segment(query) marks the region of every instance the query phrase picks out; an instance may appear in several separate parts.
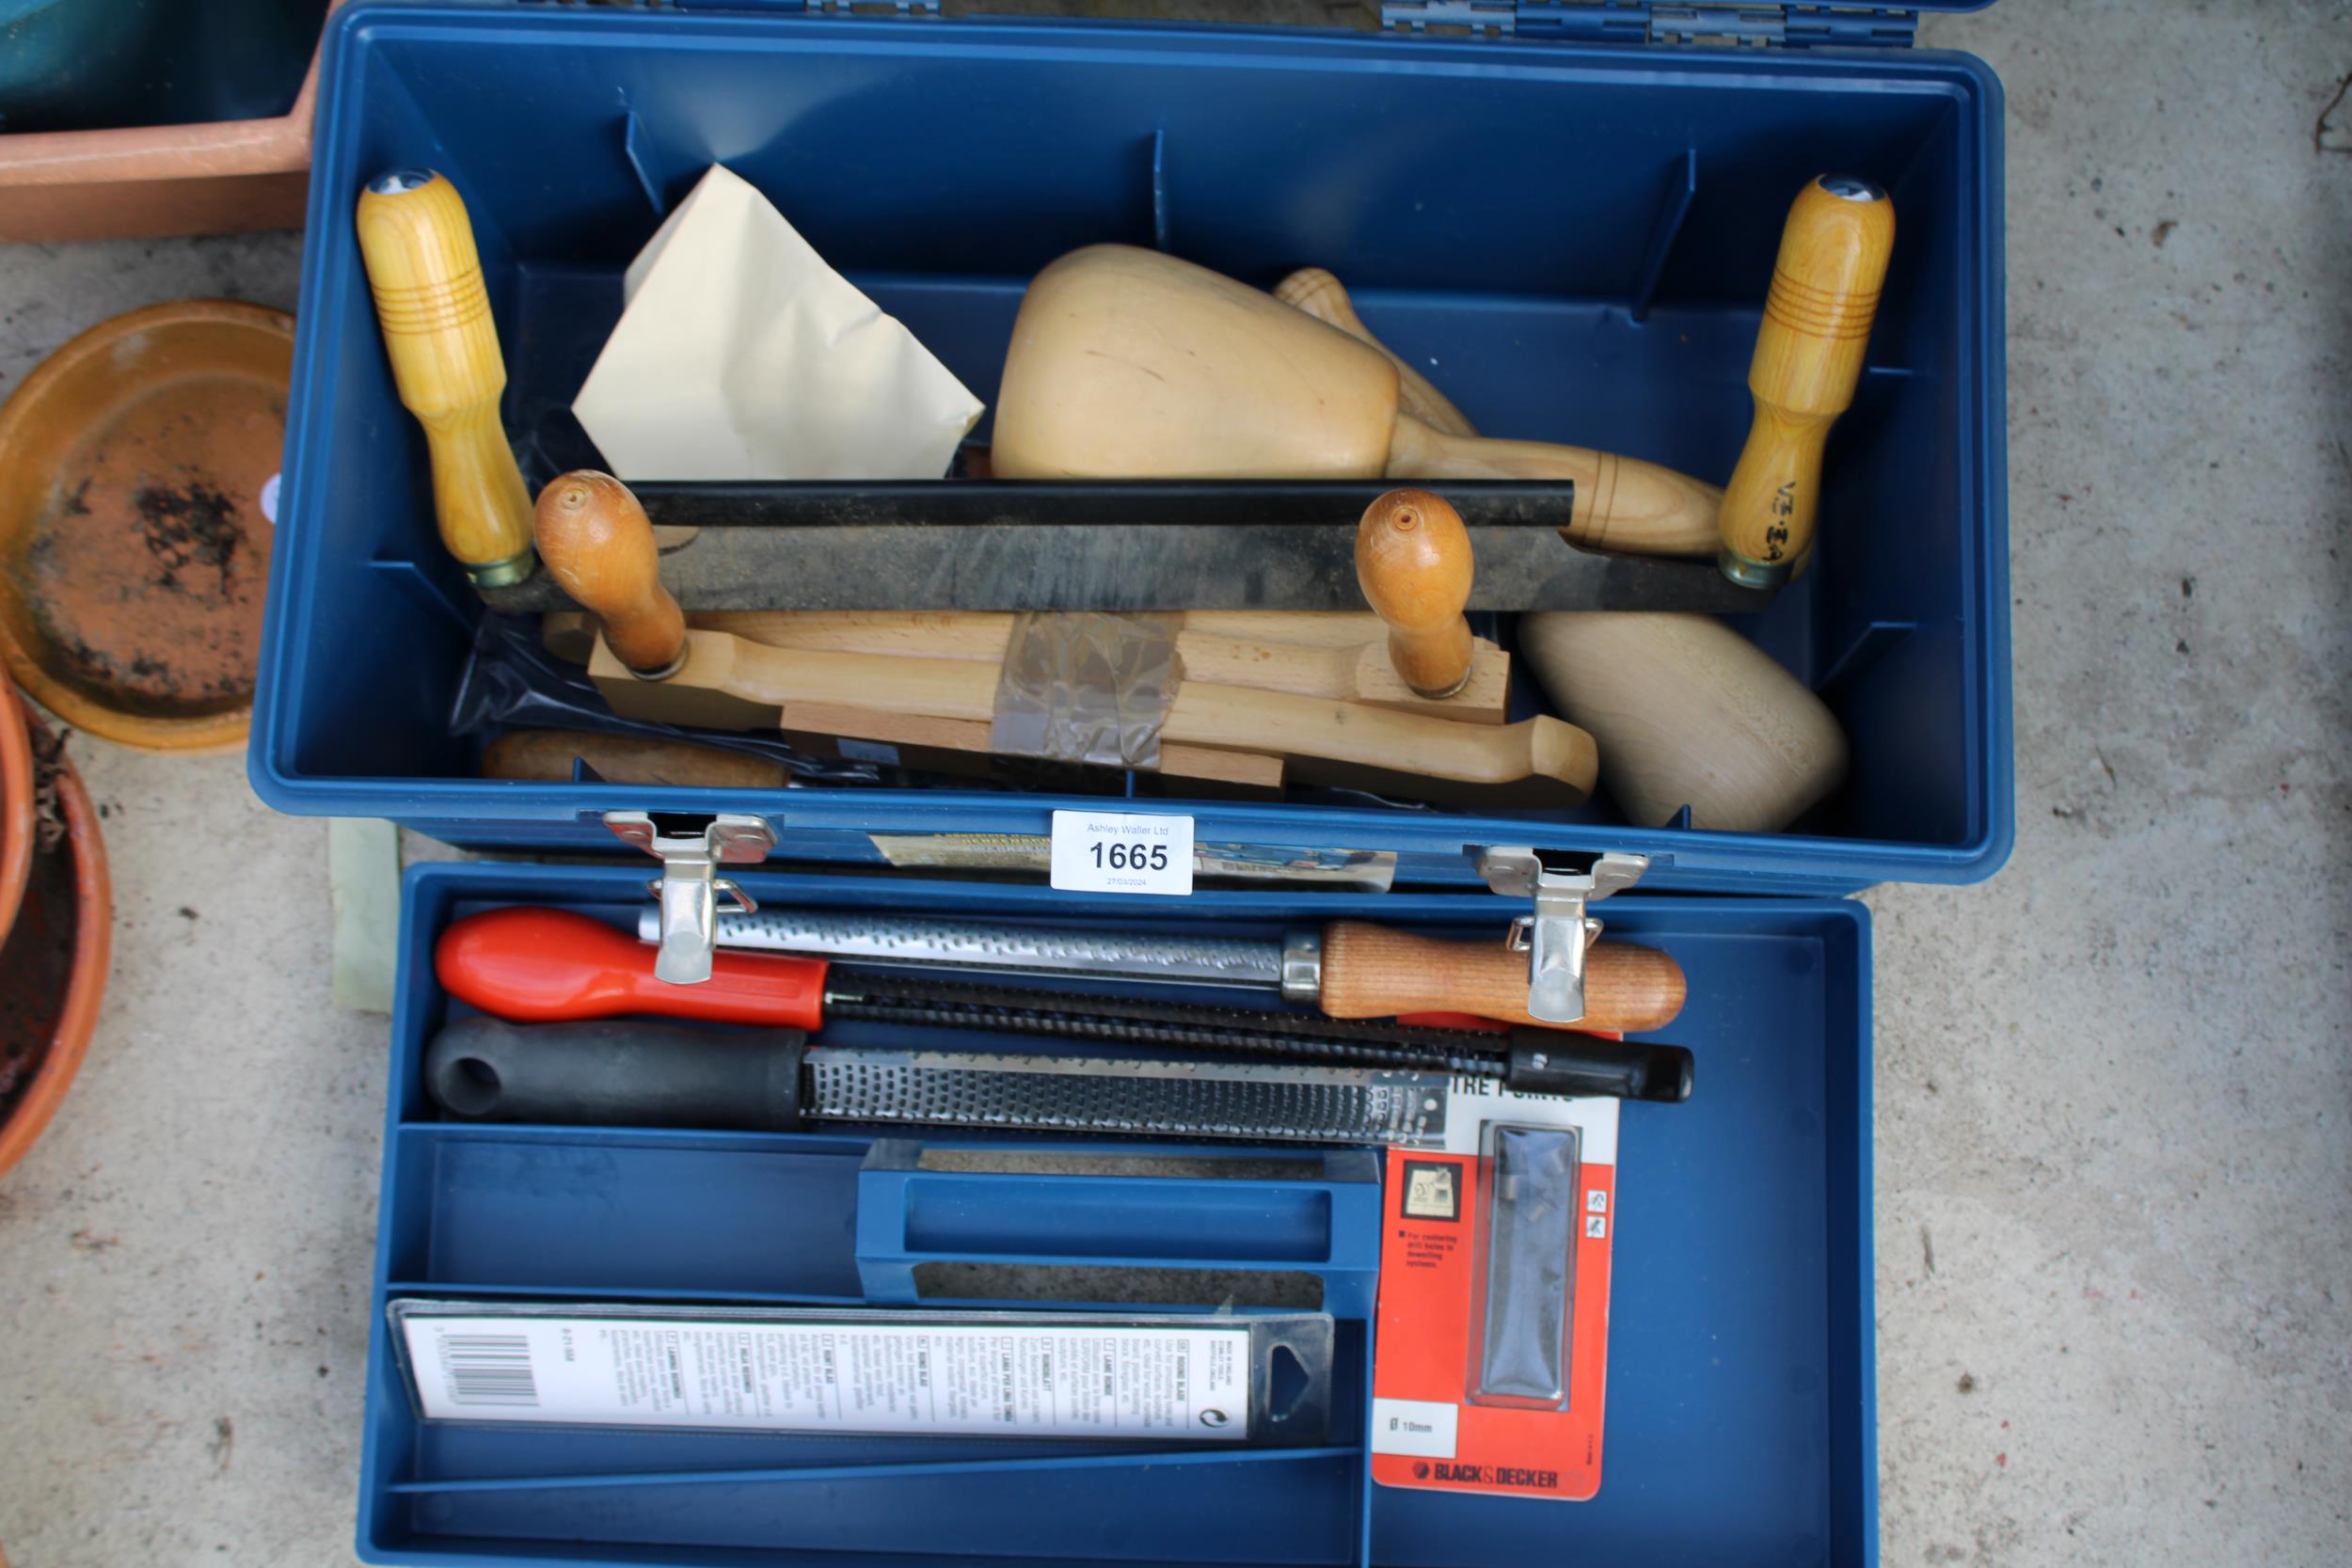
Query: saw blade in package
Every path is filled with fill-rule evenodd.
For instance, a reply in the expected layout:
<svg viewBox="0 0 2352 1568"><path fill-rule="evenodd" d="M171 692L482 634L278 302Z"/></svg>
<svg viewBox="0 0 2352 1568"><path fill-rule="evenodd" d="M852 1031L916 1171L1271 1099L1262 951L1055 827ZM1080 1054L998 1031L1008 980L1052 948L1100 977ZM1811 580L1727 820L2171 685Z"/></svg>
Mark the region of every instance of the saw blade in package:
<svg viewBox="0 0 2352 1568"><path fill-rule="evenodd" d="M1450 1140L1445 1151L1390 1149L1375 1353L1372 1470L1379 1484L1569 1500L1589 1500L1599 1485L1610 1259L1614 1228L1616 1101L1583 1100L1536 1107L1523 1100L1498 1100L1470 1144Z"/></svg>
<svg viewBox="0 0 2352 1568"><path fill-rule="evenodd" d="M1333 1327L1327 1314L1188 1315L516 1303L395 1298L386 1308L393 1351L420 1421L902 1435L1152 1440L1232 1445L1320 1445L1329 1431Z"/></svg>

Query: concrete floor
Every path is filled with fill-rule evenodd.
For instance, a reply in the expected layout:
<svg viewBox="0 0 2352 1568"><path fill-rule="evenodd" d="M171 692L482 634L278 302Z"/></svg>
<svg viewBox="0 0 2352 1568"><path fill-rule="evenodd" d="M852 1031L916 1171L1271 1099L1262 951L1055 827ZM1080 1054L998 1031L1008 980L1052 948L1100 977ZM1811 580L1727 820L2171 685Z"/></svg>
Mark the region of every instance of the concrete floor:
<svg viewBox="0 0 2352 1568"><path fill-rule="evenodd" d="M2352 976L2347 976L2352 499L2351 107L2315 142L2315 126L2352 63L2352 10L2341 4L2012 4L1929 25L1930 40L1989 59L2009 87L2010 339L2019 839L2009 869L1978 890L1893 888L1869 895L1878 915L1877 1239L1883 1560L1891 1564L2342 1563L2352 1515ZM0 1538L18 1568L348 1561L380 1113L383 1020L330 1007L325 824L273 816L247 794L241 759L160 760L77 739L74 752L107 817L119 929L106 1012L81 1078L53 1131L0 1189ZM84 325L136 304L200 293L294 304L297 240L269 238L0 250L0 388Z"/></svg>

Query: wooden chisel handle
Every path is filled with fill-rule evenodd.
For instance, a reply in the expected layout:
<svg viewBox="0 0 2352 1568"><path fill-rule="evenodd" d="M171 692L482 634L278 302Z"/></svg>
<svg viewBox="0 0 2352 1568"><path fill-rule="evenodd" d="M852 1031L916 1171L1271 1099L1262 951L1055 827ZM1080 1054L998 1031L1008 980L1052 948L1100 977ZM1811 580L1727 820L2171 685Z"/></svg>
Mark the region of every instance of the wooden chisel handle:
<svg viewBox="0 0 2352 1568"><path fill-rule="evenodd" d="M1521 1023L1543 1024L1526 1010L1529 990L1528 957L1500 942L1470 942L1428 938L1368 923L1340 920L1323 927L1319 1004L1330 1017L1351 1019L1435 1011L1458 1011ZM1603 942L1588 950L1584 983L1585 1013L1576 1026L1587 1030L1645 1031L1664 1027L1680 1012L1686 995L1686 980L1677 960L1661 951L1629 943Z"/></svg>
<svg viewBox="0 0 2352 1568"><path fill-rule="evenodd" d="M1853 399L1892 250L1896 224L1892 202L1878 185L1852 176L1823 175L1807 183L1789 209L1748 376L1756 419L1722 499L1719 564L1728 578L1748 587L1786 582L1813 542L1820 496L1823 451L1831 427Z"/></svg>
<svg viewBox="0 0 2352 1568"><path fill-rule="evenodd" d="M449 179L427 170L397 170L372 182L358 199L356 217L358 238L400 400L426 429L438 527L444 544L480 588L521 582L532 571L531 502L498 410L507 377L469 218Z"/></svg>

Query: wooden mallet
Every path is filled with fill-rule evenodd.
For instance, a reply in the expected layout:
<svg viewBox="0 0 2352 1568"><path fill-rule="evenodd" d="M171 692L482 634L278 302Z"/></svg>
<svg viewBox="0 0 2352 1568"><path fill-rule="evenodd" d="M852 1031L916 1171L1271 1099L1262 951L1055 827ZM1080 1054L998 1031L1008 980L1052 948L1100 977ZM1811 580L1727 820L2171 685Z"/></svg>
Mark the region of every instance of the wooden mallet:
<svg viewBox="0 0 2352 1568"><path fill-rule="evenodd" d="M1399 404L1402 411L1445 435L1470 436L1477 435L1470 421L1420 371L1376 339L1364 325L1343 285L1331 272L1319 266L1298 269L1282 279L1273 291L1275 297L1354 337L1383 353L1395 367L1399 380Z"/></svg>
<svg viewBox="0 0 2352 1568"><path fill-rule="evenodd" d="M1713 555L1722 492L1691 477L1633 458L1547 442L1465 437L1432 427L1401 407L1398 367L1386 353L1261 291L1177 258L1125 245L1093 245L1053 262L1031 282L1015 323L994 416L993 471L1004 478L1570 479L1575 501L1561 532L1574 544L1656 555Z"/></svg>
<svg viewBox="0 0 2352 1568"><path fill-rule="evenodd" d="M1893 203L1880 187L1855 176L1818 176L1798 194L1787 219L1748 378L1756 407L1753 427L1724 491L1720 520L1719 565L1727 578L1745 586L1767 587L1785 582L1811 545L1818 521L1823 452L1831 426L1852 403L1894 240Z"/></svg>

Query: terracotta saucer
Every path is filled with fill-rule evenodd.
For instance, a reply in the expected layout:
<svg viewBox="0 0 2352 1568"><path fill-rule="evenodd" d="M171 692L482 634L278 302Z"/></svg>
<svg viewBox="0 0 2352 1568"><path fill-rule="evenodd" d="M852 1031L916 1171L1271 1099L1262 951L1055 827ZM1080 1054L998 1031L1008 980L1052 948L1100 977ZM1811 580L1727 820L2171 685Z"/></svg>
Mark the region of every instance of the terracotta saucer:
<svg viewBox="0 0 2352 1568"><path fill-rule="evenodd" d="M279 470L293 343L293 319L282 312L229 301L197 300L148 307L98 325L57 350L0 406L0 654L27 692L76 728L129 745L154 750L204 750L242 744L248 727L274 526L263 515L263 491Z"/></svg>

